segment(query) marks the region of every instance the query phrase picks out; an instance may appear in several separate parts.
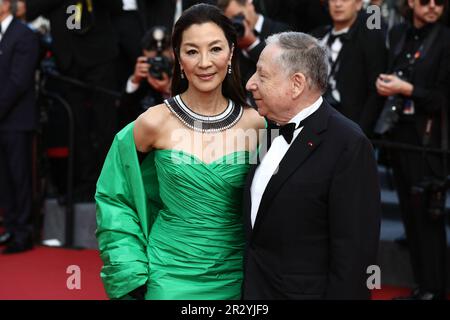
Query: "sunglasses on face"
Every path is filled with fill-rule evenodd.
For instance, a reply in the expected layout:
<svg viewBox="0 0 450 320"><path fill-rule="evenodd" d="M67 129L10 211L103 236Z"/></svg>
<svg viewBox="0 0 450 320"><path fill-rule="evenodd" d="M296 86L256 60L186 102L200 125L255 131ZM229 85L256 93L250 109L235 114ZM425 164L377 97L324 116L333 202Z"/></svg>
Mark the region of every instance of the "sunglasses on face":
<svg viewBox="0 0 450 320"><path fill-rule="evenodd" d="M425 6L430 4L431 0L420 0L419 2L421 6ZM434 0L435 5L438 6L443 6L445 2L445 0Z"/></svg>

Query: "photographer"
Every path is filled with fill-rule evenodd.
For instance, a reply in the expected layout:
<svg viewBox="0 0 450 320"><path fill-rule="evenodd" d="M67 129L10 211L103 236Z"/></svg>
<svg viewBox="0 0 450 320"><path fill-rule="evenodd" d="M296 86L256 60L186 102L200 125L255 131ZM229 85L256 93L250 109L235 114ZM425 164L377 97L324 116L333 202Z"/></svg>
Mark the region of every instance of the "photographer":
<svg viewBox="0 0 450 320"><path fill-rule="evenodd" d="M217 5L224 13L226 16L232 20L238 34L239 57L242 82L244 86L256 70L256 66L259 56L265 45L265 39L269 36L273 34L289 30L288 26L280 22L275 21L256 12L254 5L252 0L218 0Z"/></svg>
<svg viewBox="0 0 450 320"><path fill-rule="evenodd" d="M448 0L407 0L412 13L412 23L399 25L393 28L389 35L390 45L389 74L380 74L376 82L376 87L379 94L388 98L385 109L396 105L396 120L390 122L394 125L387 133L387 138L392 141L418 146L437 148L445 147L442 143L442 121L448 127L447 120L442 118L448 106L448 88L450 88L450 30L439 23ZM429 300L445 298L446 281L445 276L448 271L446 267L445 202L446 189L445 180L447 174L444 170L442 155L392 149L390 157L409 249L414 277L418 286L407 299Z"/></svg>
<svg viewBox="0 0 450 320"><path fill-rule="evenodd" d="M149 30L144 36L142 40L143 55L137 58L134 74L128 79L125 92L122 96L120 110L120 127L136 119L138 115L145 111L148 107L162 103L164 99L170 96L172 70L173 66L173 54L170 45L170 35L167 29L162 26L156 26Z"/></svg>

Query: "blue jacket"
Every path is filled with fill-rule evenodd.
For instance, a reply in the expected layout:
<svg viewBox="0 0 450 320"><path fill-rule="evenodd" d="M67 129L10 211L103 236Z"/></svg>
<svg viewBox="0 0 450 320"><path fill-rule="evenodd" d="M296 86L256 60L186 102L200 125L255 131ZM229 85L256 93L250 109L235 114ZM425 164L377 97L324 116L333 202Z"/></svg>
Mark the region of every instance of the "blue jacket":
<svg viewBox="0 0 450 320"><path fill-rule="evenodd" d="M35 77L35 72L39 54L39 43L37 35L23 23L14 18L0 41L0 131L24 131L33 130L36 126L37 113L35 99L34 81Z"/></svg>

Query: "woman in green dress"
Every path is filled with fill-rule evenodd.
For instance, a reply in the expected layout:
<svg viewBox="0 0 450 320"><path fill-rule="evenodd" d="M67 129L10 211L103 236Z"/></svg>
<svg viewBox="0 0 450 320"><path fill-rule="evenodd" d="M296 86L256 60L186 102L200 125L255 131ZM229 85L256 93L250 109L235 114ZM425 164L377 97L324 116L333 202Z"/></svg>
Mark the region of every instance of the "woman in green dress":
<svg viewBox="0 0 450 320"><path fill-rule="evenodd" d="M185 11L175 25L172 39L175 61L172 89L173 98L149 109L117 134L107 158L97 185L96 199L97 207L97 235L103 266L101 276L109 298L180 299L240 299L241 290L244 240L241 201L243 188L252 157L256 154L258 131L265 127L265 122L254 109L246 107L243 89L240 84L237 55L233 54L236 43L236 34L230 21L214 6L199 4Z"/></svg>

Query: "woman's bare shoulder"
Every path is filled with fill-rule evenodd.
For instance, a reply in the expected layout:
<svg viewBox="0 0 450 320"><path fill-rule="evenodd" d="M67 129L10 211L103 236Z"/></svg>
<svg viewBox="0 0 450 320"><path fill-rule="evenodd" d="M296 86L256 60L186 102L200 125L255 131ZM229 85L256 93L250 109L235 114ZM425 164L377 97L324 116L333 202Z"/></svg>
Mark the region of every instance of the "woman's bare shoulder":
<svg viewBox="0 0 450 320"><path fill-rule="evenodd" d="M159 104L148 109L137 118L135 122L134 129L134 138L137 150L141 152L149 152L152 148L155 142L162 127L167 119L170 112L165 104Z"/></svg>
<svg viewBox="0 0 450 320"><path fill-rule="evenodd" d="M257 129L264 129L266 126L266 121L264 117L260 116L258 112L252 107L245 107L244 110L243 116L244 120L246 123L246 127Z"/></svg>

